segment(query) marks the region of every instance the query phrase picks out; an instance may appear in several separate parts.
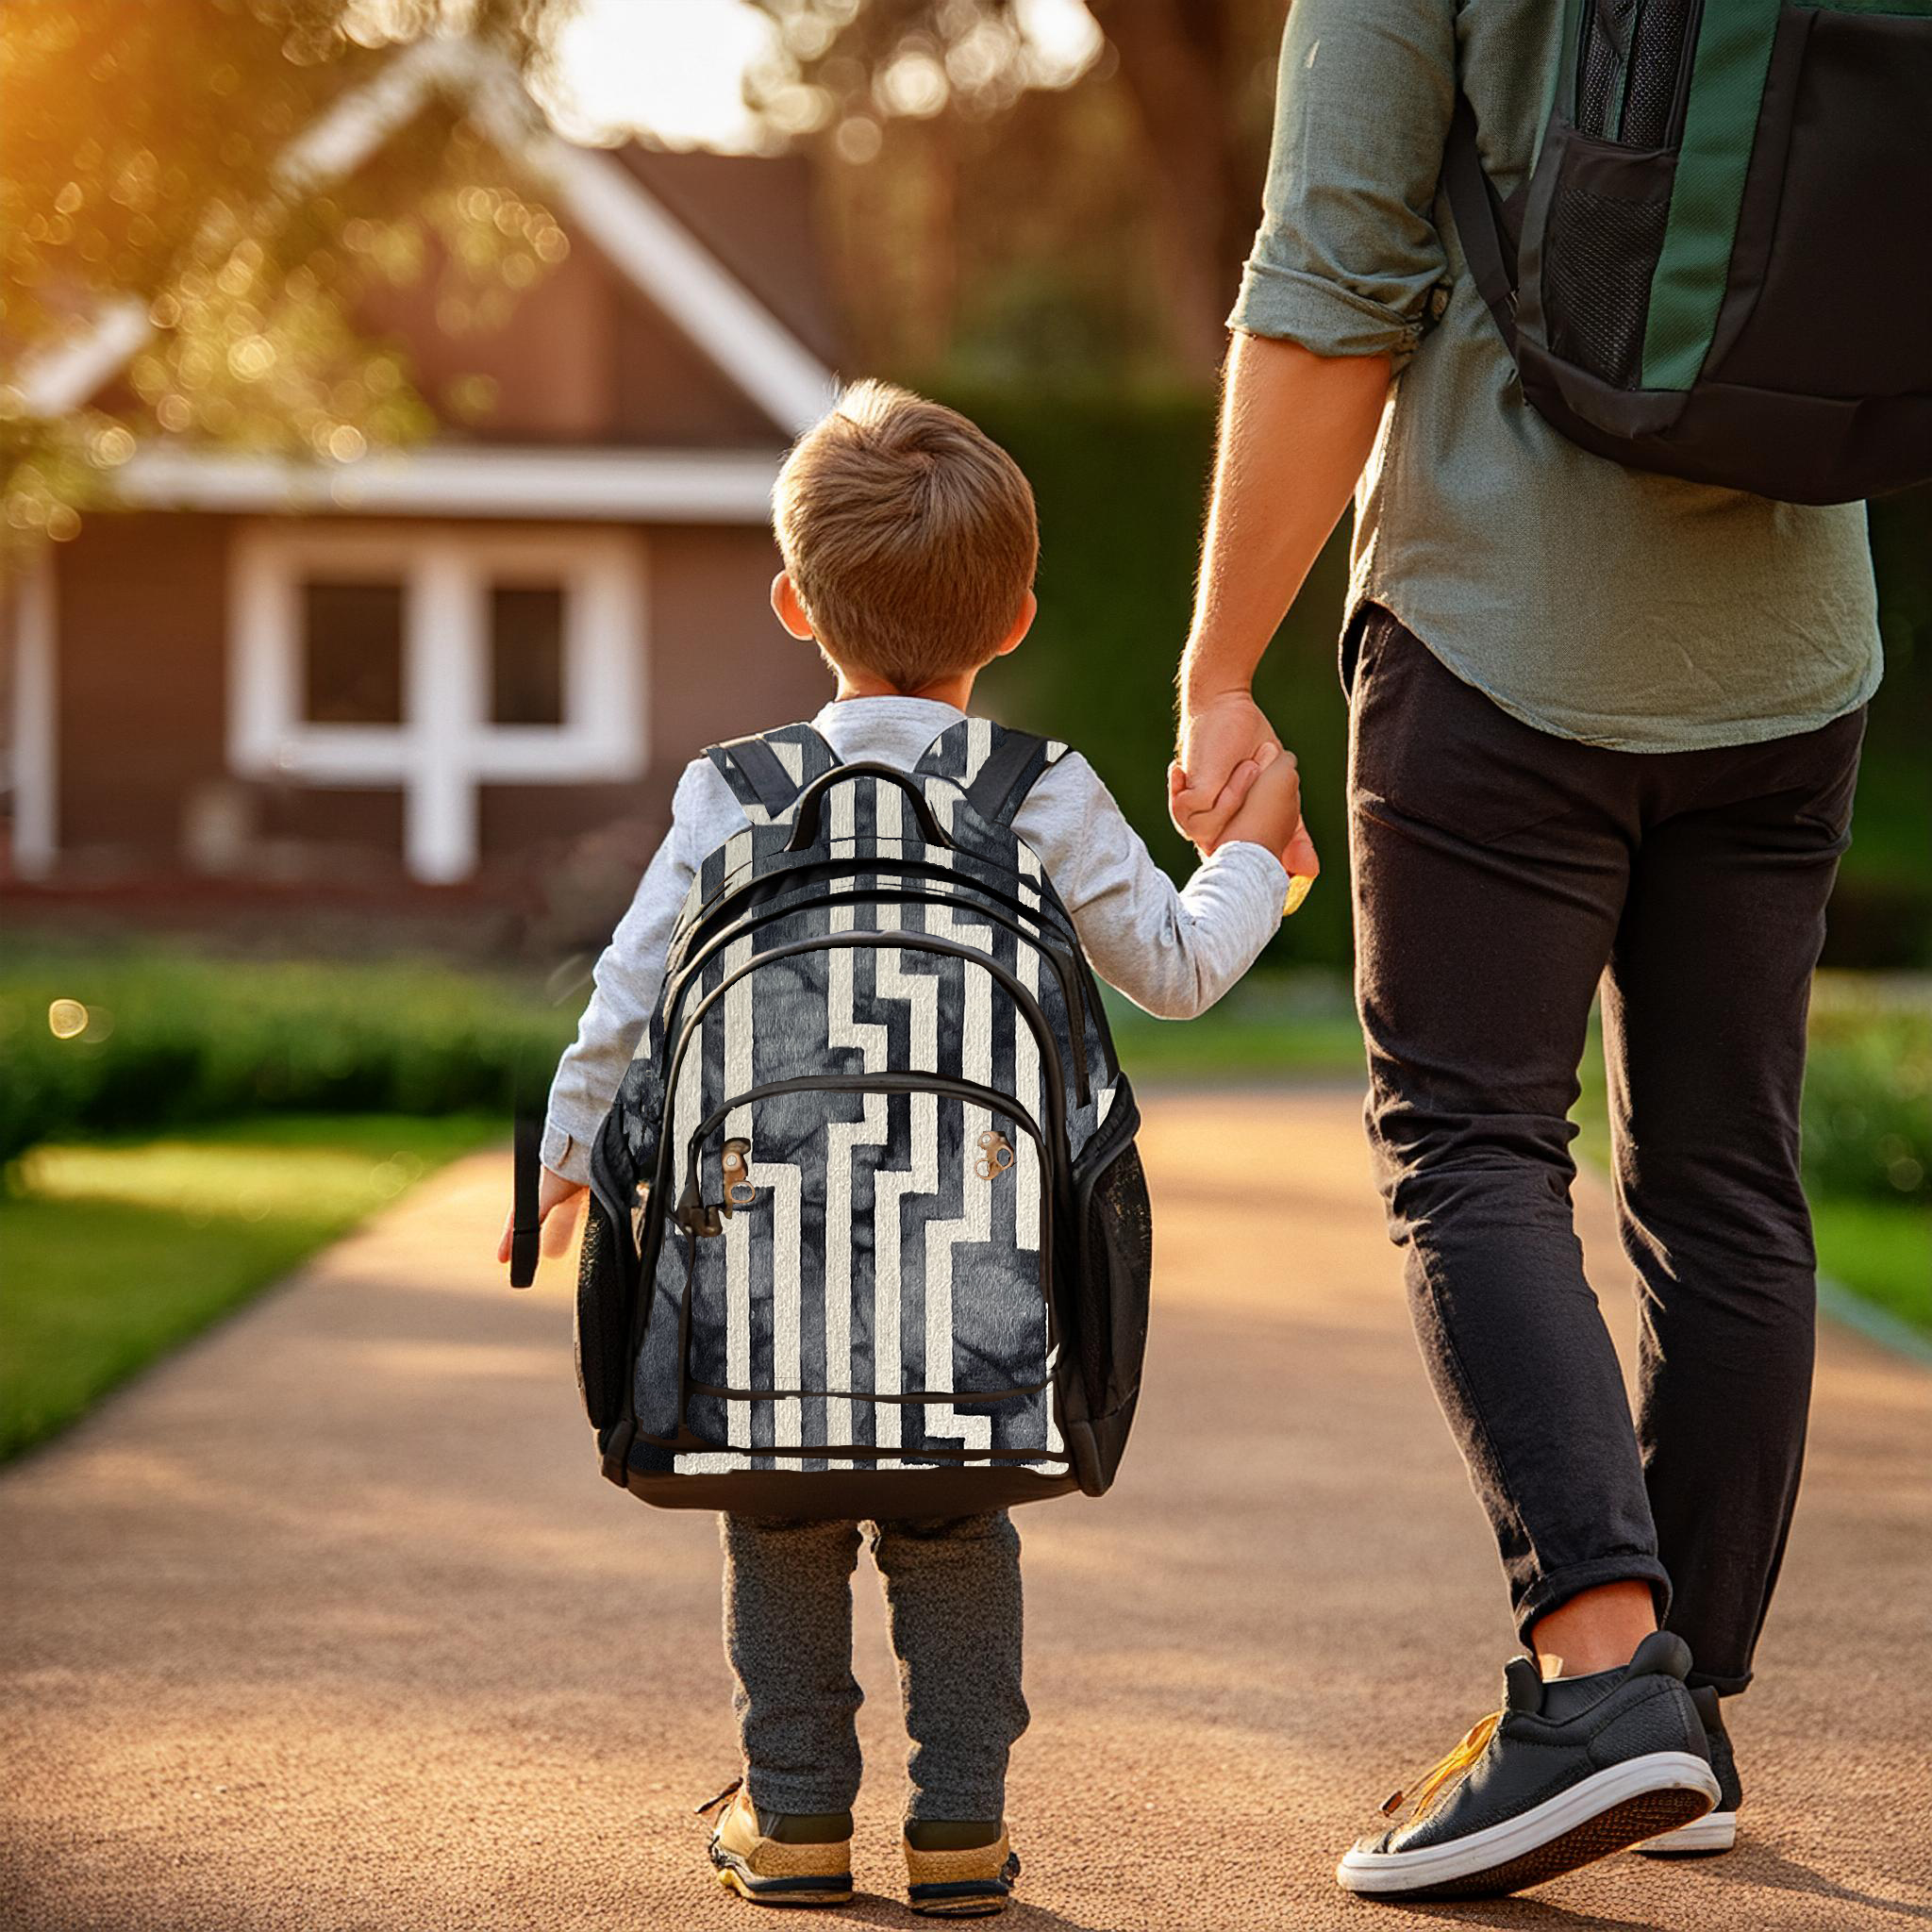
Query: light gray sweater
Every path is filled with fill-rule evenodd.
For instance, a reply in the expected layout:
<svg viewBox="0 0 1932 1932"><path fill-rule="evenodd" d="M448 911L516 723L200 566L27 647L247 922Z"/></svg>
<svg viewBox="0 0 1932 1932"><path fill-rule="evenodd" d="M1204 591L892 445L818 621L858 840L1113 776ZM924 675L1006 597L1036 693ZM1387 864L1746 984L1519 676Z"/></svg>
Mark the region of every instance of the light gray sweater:
<svg viewBox="0 0 1932 1932"><path fill-rule="evenodd" d="M1045 770L1013 820L1015 832L1036 853L1065 905L1094 971L1143 1008L1162 1018L1190 1019L1211 1006L1252 964L1280 923L1289 879L1277 858L1258 844L1229 842L1200 865L1183 891L1166 877L1085 758L1071 752ZM594 971L594 991L552 1085L542 1148L544 1165L574 1181L588 1179L589 1146L608 1109L658 997L672 930L703 858L747 824L727 784L706 758L689 765L675 791L671 828ZM910 770L936 738L963 715L949 705L897 695L829 703L811 723L842 760L876 759Z"/></svg>

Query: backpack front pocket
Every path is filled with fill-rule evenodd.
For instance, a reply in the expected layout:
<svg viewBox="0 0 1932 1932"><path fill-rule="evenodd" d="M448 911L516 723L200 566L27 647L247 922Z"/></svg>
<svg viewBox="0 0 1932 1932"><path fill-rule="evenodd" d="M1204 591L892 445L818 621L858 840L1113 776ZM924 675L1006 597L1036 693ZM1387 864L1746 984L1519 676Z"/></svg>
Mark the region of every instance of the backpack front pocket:
<svg viewBox="0 0 1932 1932"><path fill-rule="evenodd" d="M774 1082L725 1105L695 1134L664 1241L669 1273L683 1274L677 1377L682 1413L640 1422L693 1457L727 1456L732 1467L893 1466L1039 1455L1055 1447L1049 1403L1051 1324L1047 1282L1054 1183L1034 1122L1009 1096L939 1075Z"/></svg>

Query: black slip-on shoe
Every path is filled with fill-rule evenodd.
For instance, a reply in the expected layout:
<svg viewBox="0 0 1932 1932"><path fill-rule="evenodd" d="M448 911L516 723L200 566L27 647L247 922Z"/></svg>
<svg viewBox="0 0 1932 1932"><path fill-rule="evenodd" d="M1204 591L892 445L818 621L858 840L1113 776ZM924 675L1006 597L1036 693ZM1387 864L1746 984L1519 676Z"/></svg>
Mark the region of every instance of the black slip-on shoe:
<svg viewBox="0 0 1932 1932"><path fill-rule="evenodd" d="M1732 1742L1723 1724L1719 1693L1708 1687L1697 1687L1690 1691L1707 1736L1712 1768L1721 1791L1715 1807L1701 1818L1635 1847L1645 1856L1671 1857L1708 1856L1730 1851L1735 1847L1741 1790Z"/></svg>
<svg viewBox="0 0 1932 1932"><path fill-rule="evenodd" d="M1382 1807L1391 1818L1409 1807L1401 1822L1360 1840L1337 1867L1340 1886L1352 1892L1384 1898L1500 1896L1532 1886L1704 1816L1720 1797L1698 1713L1684 1681L1691 1657L1681 1638L1660 1631L1645 1639L1627 1666L1588 1676L1542 1682L1534 1659L1519 1657L1507 1665L1505 1708L1476 1724L1411 1793L1396 1792Z"/></svg>
<svg viewBox="0 0 1932 1932"><path fill-rule="evenodd" d="M739 1782L698 1809L700 1816L730 1799L711 1835L708 1850L720 1885L753 1903L769 1906L820 1907L849 1902L853 1893L849 1858L854 1822L849 1811L808 1816L758 1811L752 1804L748 1790Z"/></svg>

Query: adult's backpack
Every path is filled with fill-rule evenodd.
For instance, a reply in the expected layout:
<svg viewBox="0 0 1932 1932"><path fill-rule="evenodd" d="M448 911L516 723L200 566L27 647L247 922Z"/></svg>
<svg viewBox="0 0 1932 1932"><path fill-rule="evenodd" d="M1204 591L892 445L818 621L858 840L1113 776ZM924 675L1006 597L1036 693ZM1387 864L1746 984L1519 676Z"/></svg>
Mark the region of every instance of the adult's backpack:
<svg viewBox="0 0 1932 1932"><path fill-rule="evenodd" d="M1513 352L1526 398L1583 447L1630 465L1806 504L1856 500L1932 476L1932 0L1568 0L1559 83L1530 178L1503 201L1482 168L1480 132L1468 100L1459 98L1445 158L1445 184L1471 274Z"/></svg>
<svg viewBox="0 0 1932 1932"><path fill-rule="evenodd" d="M911 773L879 763L842 764L812 728L799 724L709 750L750 823L706 858L675 925L659 1006L594 1147L576 1309L579 1378L608 1477L651 1503L807 1518L950 1516L1110 1484L1135 1408L1147 1324L1152 1220L1135 1137L1139 1117L1069 914L1010 821L1032 783L1065 747L970 719L943 732Z"/></svg>

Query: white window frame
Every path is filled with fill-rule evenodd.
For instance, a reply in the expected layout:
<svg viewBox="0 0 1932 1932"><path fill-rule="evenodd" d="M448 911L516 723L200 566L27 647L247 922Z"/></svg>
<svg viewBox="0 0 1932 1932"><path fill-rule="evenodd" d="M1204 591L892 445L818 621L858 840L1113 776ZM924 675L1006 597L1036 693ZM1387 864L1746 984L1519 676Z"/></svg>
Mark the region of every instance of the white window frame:
<svg viewBox="0 0 1932 1932"><path fill-rule="evenodd" d="M322 788L398 786L405 795L404 860L411 876L427 883L455 883L475 872L478 848L477 788L484 783L575 784L633 780L646 766L647 622L644 545L636 533L253 523L238 527L231 555L228 758L236 774ZM399 724L323 724L303 717L301 586L308 579L398 581L404 591L403 718ZM498 724L490 721L489 591L494 585L558 583L564 592L562 724Z"/></svg>

